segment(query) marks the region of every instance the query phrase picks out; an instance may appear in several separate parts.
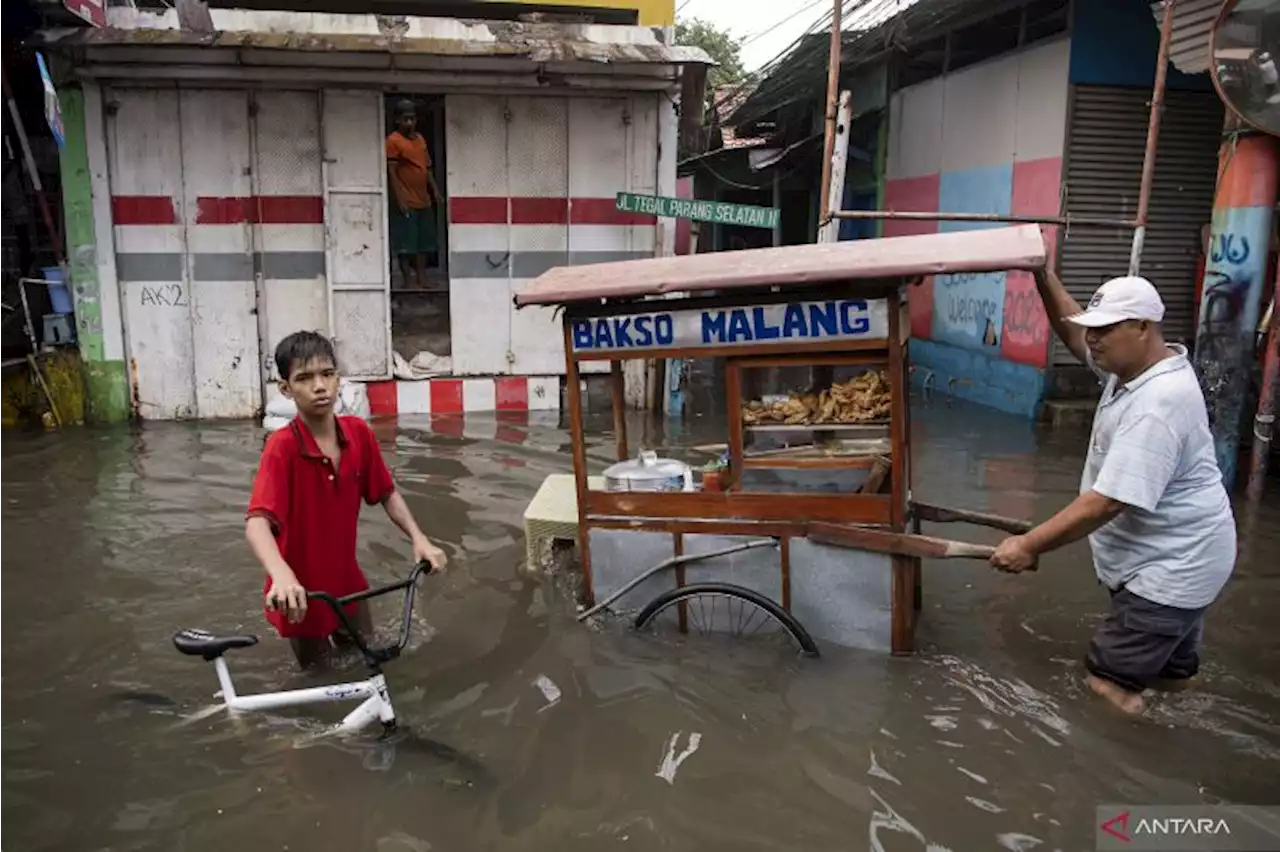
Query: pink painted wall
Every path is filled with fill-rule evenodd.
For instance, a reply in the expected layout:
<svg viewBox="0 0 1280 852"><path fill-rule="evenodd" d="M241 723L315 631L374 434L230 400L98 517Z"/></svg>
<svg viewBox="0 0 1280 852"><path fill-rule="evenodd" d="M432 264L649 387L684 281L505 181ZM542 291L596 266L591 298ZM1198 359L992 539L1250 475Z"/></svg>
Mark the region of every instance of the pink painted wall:
<svg viewBox="0 0 1280 852"><path fill-rule="evenodd" d="M891 98L885 191L885 208L903 211L992 212L1029 215L1058 214L1068 89L1069 42L1061 38L895 92ZM929 280L909 292L912 336L961 345L1017 363L1046 368L1052 336L1031 275L1013 272L969 282ZM981 224L885 220L883 233L885 237L989 226ZM975 304L992 316L1000 337L999 343L967 333L968 309ZM1053 251L1055 228L1043 229Z"/></svg>

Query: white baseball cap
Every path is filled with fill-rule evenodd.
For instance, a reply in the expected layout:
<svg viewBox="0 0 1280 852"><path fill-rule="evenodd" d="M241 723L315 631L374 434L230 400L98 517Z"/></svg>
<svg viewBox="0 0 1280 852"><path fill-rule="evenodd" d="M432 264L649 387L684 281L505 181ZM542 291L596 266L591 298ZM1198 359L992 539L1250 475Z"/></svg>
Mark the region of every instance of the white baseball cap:
<svg viewBox="0 0 1280 852"><path fill-rule="evenodd" d="M1161 322L1165 312L1163 301L1153 285L1147 279L1137 276L1125 276L1111 279L1103 283L1096 291L1083 312L1065 318L1080 326L1094 328L1109 326L1126 320L1142 320Z"/></svg>

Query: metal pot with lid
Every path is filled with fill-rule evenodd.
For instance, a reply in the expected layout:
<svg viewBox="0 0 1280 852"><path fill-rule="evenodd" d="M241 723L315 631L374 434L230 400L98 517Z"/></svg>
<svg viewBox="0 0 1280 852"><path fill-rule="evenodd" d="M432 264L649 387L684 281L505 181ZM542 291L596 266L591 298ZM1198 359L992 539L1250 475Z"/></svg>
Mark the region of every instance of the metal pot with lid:
<svg viewBox="0 0 1280 852"><path fill-rule="evenodd" d="M692 469L686 464L677 460L659 458L653 450L642 450L637 459L619 462L606 469L604 473L607 491L646 491L651 492L692 491Z"/></svg>

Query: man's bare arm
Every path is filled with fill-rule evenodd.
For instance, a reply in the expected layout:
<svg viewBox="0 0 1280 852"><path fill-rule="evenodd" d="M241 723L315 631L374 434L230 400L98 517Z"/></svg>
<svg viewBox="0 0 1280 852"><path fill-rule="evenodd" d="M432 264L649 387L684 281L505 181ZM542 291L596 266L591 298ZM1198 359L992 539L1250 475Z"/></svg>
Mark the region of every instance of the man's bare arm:
<svg viewBox="0 0 1280 852"><path fill-rule="evenodd" d="M1059 277L1051 270L1047 268L1034 272L1037 288L1050 323L1057 335L1077 359L1087 363L1084 329L1070 322L1066 321L1065 317L1080 313L1083 309L1068 292Z"/></svg>

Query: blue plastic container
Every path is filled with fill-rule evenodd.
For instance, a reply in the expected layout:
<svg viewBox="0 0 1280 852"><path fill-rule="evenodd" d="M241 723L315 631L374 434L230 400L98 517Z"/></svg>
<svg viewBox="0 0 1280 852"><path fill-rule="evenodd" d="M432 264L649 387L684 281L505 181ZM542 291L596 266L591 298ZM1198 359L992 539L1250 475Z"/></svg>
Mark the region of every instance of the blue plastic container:
<svg viewBox="0 0 1280 852"><path fill-rule="evenodd" d="M73 302L70 291L64 279L61 267L54 266L42 268L42 276L48 283L48 290L51 302L52 313L59 314L68 314L73 313Z"/></svg>

